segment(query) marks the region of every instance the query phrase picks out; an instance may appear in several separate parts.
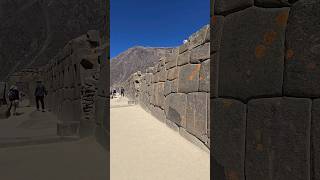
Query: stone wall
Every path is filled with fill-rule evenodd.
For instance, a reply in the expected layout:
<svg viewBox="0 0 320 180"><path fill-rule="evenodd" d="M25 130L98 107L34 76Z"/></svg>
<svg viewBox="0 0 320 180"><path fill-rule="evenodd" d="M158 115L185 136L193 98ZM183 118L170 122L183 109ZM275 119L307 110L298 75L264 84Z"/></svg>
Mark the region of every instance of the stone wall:
<svg viewBox="0 0 320 180"><path fill-rule="evenodd" d="M101 45L100 35L97 31L91 30L88 33L70 41L63 49L50 63L41 69L41 79L45 84L48 91L48 95L46 98L47 106L59 118L58 129L58 134L61 136L85 136L92 135L96 126L95 119L95 100L97 92L97 82L99 78L100 64L102 60L103 53L105 50Z"/></svg>
<svg viewBox="0 0 320 180"><path fill-rule="evenodd" d="M209 114L209 106L210 82L209 78L210 60L210 29L208 25L192 35L188 40L188 42L175 49L171 55L160 59L156 66L148 68L145 72L137 72L131 75L127 81L123 85L125 89L126 96L138 102L145 110L149 112L161 121L165 123L170 127L180 132L184 136L190 140L200 142L205 146L210 147Z"/></svg>
<svg viewBox="0 0 320 180"><path fill-rule="evenodd" d="M211 89L212 145L212 163L213 171L212 176L217 180L237 179L242 180L272 180L276 179L291 180L320 180L320 104L320 71L319 67L320 37L320 0L313 0L214 0L212 4L211 31Z"/></svg>

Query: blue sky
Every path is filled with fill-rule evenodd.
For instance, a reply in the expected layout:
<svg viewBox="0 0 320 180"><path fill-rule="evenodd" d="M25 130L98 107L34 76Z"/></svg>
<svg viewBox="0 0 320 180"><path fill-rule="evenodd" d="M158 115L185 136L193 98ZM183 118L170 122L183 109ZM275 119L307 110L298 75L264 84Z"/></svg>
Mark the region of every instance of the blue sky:
<svg viewBox="0 0 320 180"><path fill-rule="evenodd" d="M112 58L131 47L136 46L159 47L174 47L182 44L183 40L188 38L193 33L200 29L204 25L209 23L210 17L209 19L210 11L209 13L210 0L110 0L110 48L111 58Z"/></svg>

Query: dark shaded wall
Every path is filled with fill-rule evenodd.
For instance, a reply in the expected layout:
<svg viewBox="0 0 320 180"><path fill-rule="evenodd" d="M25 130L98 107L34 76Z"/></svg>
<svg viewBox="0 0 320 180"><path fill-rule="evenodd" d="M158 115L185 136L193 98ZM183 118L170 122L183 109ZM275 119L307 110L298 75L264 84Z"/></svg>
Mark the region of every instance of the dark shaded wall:
<svg viewBox="0 0 320 180"><path fill-rule="evenodd" d="M296 1L280 0L214 0L212 4L211 31L211 109L212 125L211 129L213 178L217 180L231 179L244 180L273 180L277 179L288 180L320 180L320 136L319 129L320 115L319 111L320 85L319 49L320 45L320 0L300 0Z"/></svg>
<svg viewBox="0 0 320 180"><path fill-rule="evenodd" d="M103 37L106 27L106 0L68 0L64 1L50 0L0 0L0 51L0 80L5 80L11 73L20 71L25 68L36 68L46 64L71 40L85 33L89 30L94 29L99 30Z"/></svg>

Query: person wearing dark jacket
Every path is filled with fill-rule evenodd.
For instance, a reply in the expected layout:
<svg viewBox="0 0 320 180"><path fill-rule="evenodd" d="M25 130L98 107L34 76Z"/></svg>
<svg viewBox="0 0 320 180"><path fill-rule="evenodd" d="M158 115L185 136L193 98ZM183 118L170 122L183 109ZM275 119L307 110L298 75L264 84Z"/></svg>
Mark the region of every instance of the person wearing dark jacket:
<svg viewBox="0 0 320 180"><path fill-rule="evenodd" d="M42 111L43 112L45 112L44 99L44 98L47 94L46 88L45 87L42 83L41 81L37 81L37 86L35 90L35 95L34 93L36 100L36 104L38 112L39 110L39 102L41 103Z"/></svg>
<svg viewBox="0 0 320 180"><path fill-rule="evenodd" d="M17 114L17 112L16 112L19 102L19 91L17 87L17 86L14 85L10 87L8 95L10 103L10 106L8 112L10 114L12 106L13 108L13 116L16 116Z"/></svg>

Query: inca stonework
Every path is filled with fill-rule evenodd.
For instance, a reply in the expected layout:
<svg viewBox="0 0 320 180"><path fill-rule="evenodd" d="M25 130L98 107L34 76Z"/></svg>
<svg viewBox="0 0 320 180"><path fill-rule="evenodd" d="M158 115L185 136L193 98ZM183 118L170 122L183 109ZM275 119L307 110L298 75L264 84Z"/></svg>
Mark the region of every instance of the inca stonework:
<svg viewBox="0 0 320 180"><path fill-rule="evenodd" d="M188 38L188 42L175 49L169 56L161 58L155 66L147 68L145 72L137 72L131 75L123 85L126 91L126 95L130 98L138 102L145 110L149 112L158 119L177 131L190 140L207 149L210 147L210 132L209 128L210 122L209 114L210 78L210 29L208 24Z"/></svg>
<svg viewBox="0 0 320 180"><path fill-rule="evenodd" d="M319 99L320 77L319 73L320 31L320 0L314 0L280 1L272 0L213 0L211 10L211 88L211 116L213 120L211 129L213 178L217 180L235 179L240 180L273 180L277 179L288 180L320 180L320 137L319 128L320 112Z"/></svg>

